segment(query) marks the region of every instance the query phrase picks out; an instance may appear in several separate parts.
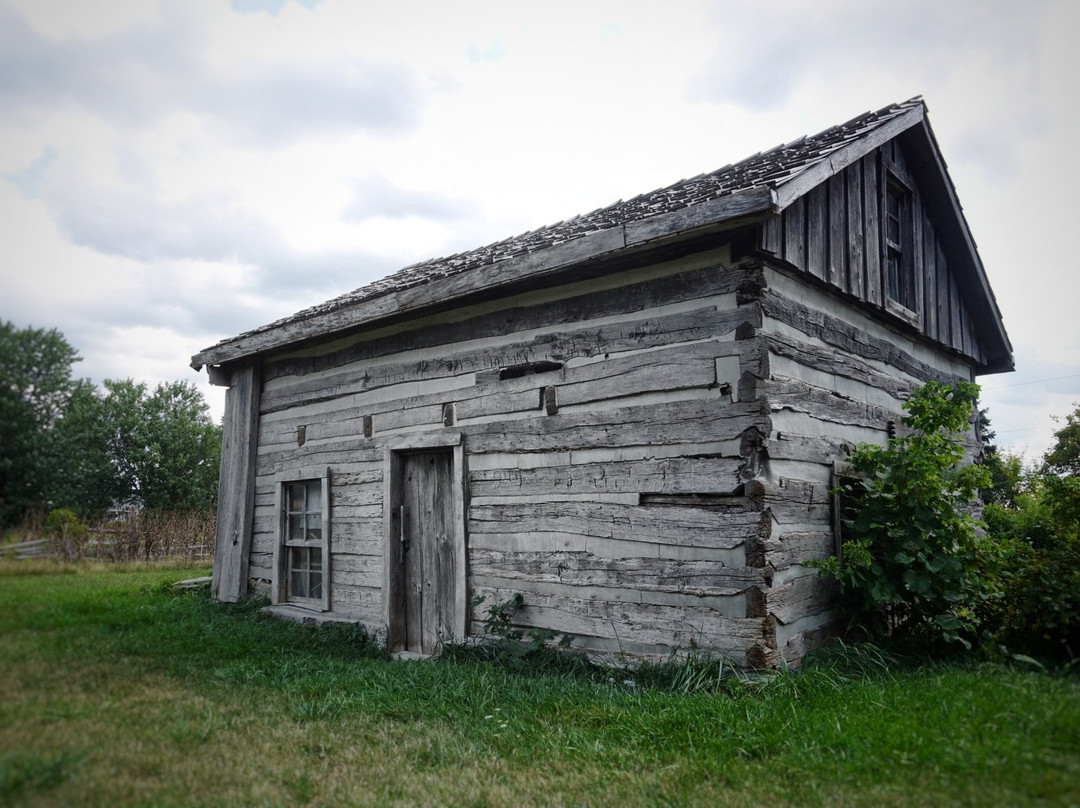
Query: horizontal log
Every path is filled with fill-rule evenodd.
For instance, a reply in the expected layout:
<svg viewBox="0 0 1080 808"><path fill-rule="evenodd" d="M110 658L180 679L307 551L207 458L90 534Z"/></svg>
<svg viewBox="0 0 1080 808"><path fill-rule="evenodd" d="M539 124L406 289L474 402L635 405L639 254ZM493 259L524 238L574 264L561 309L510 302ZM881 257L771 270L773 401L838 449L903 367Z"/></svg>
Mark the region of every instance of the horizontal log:
<svg viewBox="0 0 1080 808"><path fill-rule="evenodd" d="M774 290L767 290L761 297L762 312L768 317L774 318L845 353L863 359L883 362L923 382L933 379L947 383L957 380L951 375L938 370L917 359L887 340L874 336L851 324L826 313L785 297Z"/></svg>
<svg viewBox="0 0 1080 808"><path fill-rule="evenodd" d="M744 648L762 637L762 619L722 617L715 610L699 607L679 607L632 603L616 603L545 594L530 594L524 597L524 607L513 615L513 625L525 628L542 628L579 637L597 637L682 648L696 647L721 652ZM474 619L484 620L489 606L506 602L516 594L513 590L477 588L475 594L486 599L484 604L474 612Z"/></svg>
<svg viewBox="0 0 1080 808"><path fill-rule="evenodd" d="M769 440L767 450L770 459L826 463L830 463L836 460L846 460L855 448L855 444L850 441L823 435L804 435L786 431L778 431Z"/></svg>
<svg viewBox="0 0 1080 808"><path fill-rule="evenodd" d="M473 496L498 496L539 495L551 493L618 493L622 492L675 493L731 492L741 485L740 475L746 463L740 458L708 457L685 457L530 468L511 468L478 470L469 472L470 490Z"/></svg>
<svg viewBox="0 0 1080 808"><path fill-rule="evenodd" d="M832 391L795 380L781 379L771 379L758 382L758 393L772 410L788 409L804 413L825 422L884 429L889 421L898 422L903 414L877 405L851 400Z"/></svg>
<svg viewBox="0 0 1080 808"><path fill-rule="evenodd" d="M476 575L566 583L583 586L602 586L625 587L709 596L738 594L753 586L762 585L764 578L762 571L745 567L731 568L714 561L677 561L647 558L607 559L584 554L562 553L509 553L471 548L469 554L470 571Z"/></svg>
<svg viewBox="0 0 1080 808"><path fill-rule="evenodd" d="M257 475L272 475L299 467L314 466L323 466L361 462L382 462L383 450L373 445L370 439L359 438L342 440L331 445L307 445L303 447L288 449L280 449L258 454L256 465Z"/></svg>
<svg viewBox="0 0 1080 808"><path fill-rule="evenodd" d="M275 386L264 389L260 402L260 412L264 414L277 412L301 404L330 400L408 382L429 380L543 361L559 361L710 339L734 332L738 326L760 316L756 307L723 311L714 306L695 310L619 322L580 327L566 332L541 334L530 340L481 350L468 348L421 360L396 360L389 356L385 364L364 363L346 366L335 374L301 378L293 384Z"/></svg>
<svg viewBox="0 0 1080 808"><path fill-rule="evenodd" d="M449 322L423 322L419 326L384 336L359 340L350 345L314 355L270 360L264 368L264 380L269 381L285 376L301 376L408 351L415 351L480 339L503 336L511 330L521 332L643 311L665 305L730 293L763 276L760 266L725 266L712 264L684 272L663 274L612 288L595 289L596 284L572 284L565 287L565 297L509 306L480 312L462 319L458 317Z"/></svg>
<svg viewBox="0 0 1080 808"><path fill-rule="evenodd" d="M589 448L708 442L735 439L752 427L768 431L768 418L757 403L728 403L718 398L606 409L602 411L577 412L498 423L474 424L464 428L469 452L540 452Z"/></svg>
<svg viewBox="0 0 1080 808"><path fill-rule="evenodd" d="M821 531L799 531L777 532L774 536L767 538L763 543L766 563L775 569L784 569L797 564L802 564L812 559L822 559L833 555L835 543L831 530Z"/></svg>
<svg viewBox="0 0 1080 808"><path fill-rule="evenodd" d="M893 375L884 373L853 356L780 334L768 334L765 338L772 353L823 373L839 376L881 390L898 399L905 400L916 386L911 382Z"/></svg>
<svg viewBox="0 0 1080 808"><path fill-rule="evenodd" d="M469 532L473 535L488 533L510 533L516 525L523 529L665 545L719 549L734 549L749 539L765 535L768 525L761 512L714 511L701 508L669 506L639 506L575 501L525 504L472 506L469 510Z"/></svg>
<svg viewBox="0 0 1080 808"><path fill-rule="evenodd" d="M456 399L457 415L461 420L540 409L539 389L548 386L556 386L559 407L657 391L669 391L713 386L716 382L715 359L720 356L739 355L737 343L709 341L638 353L586 364L566 367L537 375L477 386L478 395Z"/></svg>
<svg viewBox="0 0 1080 808"><path fill-rule="evenodd" d="M768 613L783 624L789 624L805 616L825 611L835 605L837 594L836 584L832 579L813 573L799 576L781 585L775 586L765 591Z"/></svg>
<svg viewBox="0 0 1080 808"><path fill-rule="evenodd" d="M383 584L383 556L358 556L339 554L333 554L330 562L331 582L332 586L344 585L356 587L374 587L381 588Z"/></svg>
<svg viewBox="0 0 1080 808"><path fill-rule="evenodd" d="M708 608L725 617L745 617L747 613L747 600L744 593L718 596L702 596L694 593L636 589L627 587L593 586L572 585L549 581L533 581L528 579L470 574L469 583L472 589L488 587L522 593L526 598L531 593L542 595L560 595L566 597L620 603L643 603L661 606L692 607Z"/></svg>
<svg viewBox="0 0 1080 808"><path fill-rule="evenodd" d="M469 534L469 544L471 548L493 550L505 552L534 552L549 553L560 552L583 553L606 558L661 558L692 561L700 560L717 562L730 567L741 566L746 563L747 552L743 544L731 549L641 542L635 539L594 537L575 534L544 531L529 531L508 525L509 532L479 532Z"/></svg>

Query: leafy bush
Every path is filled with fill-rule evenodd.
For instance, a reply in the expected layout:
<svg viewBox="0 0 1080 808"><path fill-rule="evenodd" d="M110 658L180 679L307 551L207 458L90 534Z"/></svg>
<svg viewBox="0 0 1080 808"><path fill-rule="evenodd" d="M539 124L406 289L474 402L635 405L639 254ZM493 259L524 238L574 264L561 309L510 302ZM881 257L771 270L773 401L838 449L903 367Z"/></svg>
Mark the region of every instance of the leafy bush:
<svg viewBox="0 0 1080 808"><path fill-rule="evenodd" d="M886 446L863 444L852 454L851 463L861 478L850 484L846 492L854 501L853 516L845 521L845 529L853 538L842 543L842 559L831 558L816 565L839 582L842 610L873 637L925 647L944 641L969 647L977 632L977 608L994 594L992 584L979 574L978 523L969 510L979 488L990 483L983 468L965 464L961 434L969 430L979 387L962 381L949 386L931 382L916 390L905 404L905 434L890 438Z"/></svg>
<svg viewBox="0 0 1080 808"><path fill-rule="evenodd" d="M990 490L985 514L990 540L985 560L1000 590L1000 597L984 605L981 611L986 641L993 652L1032 657L1055 664L1074 662L1080 654L1080 408L1066 417L1066 425L1055 434L1055 442L1038 467L1023 471L1020 458L992 455L990 466L1009 473L995 474L995 486Z"/></svg>

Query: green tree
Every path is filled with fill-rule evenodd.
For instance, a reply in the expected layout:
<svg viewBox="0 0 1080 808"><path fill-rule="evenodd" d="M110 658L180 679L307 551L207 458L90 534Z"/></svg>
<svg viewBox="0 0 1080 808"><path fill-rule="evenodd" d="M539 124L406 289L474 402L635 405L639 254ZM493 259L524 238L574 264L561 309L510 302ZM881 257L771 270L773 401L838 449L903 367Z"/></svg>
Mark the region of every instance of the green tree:
<svg viewBox="0 0 1080 808"><path fill-rule="evenodd" d="M986 567L997 580L1002 595L987 604L982 613L990 648L1061 663L1075 660L1080 653L1080 407L1065 417L1065 425L1055 433L1055 441L1038 465L1024 469L1020 457L1005 456L1002 468L1022 470L1016 474L996 475L984 514L990 539Z"/></svg>
<svg viewBox="0 0 1080 808"><path fill-rule="evenodd" d="M0 524L8 525L19 521L31 507L41 501L48 478L47 453L48 434L65 407L72 390L72 365L81 358L59 331L30 328L18 329L13 323L5 321L0 324Z"/></svg>
<svg viewBox="0 0 1080 808"><path fill-rule="evenodd" d="M76 384L61 418L57 420L49 435L48 448L50 471L46 497L52 507L72 510L84 518L95 516L107 510L112 504L125 498L125 493L119 481L109 446L110 428L102 398L97 388L86 379Z"/></svg>
<svg viewBox="0 0 1080 808"><path fill-rule="evenodd" d="M221 428L215 425L209 415L209 409L198 389L189 382L177 381L159 384L152 393L140 402L140 427L138 444L134 456L139 497L146 507L166 509L187 509L216 506L221 443Z"/></svg>
<svg viewBox="0 0 1080 808"><path fill-rule="evenodd" d="M78 383L62 416L55 424L49 444L53 473L48 491L51 504L85 515L97 513L116 503L138 504L153 509L179 510L215 507L222 430L211 421L206 403L197 388L188 382L162 382L150 393L144 383L127 380L107 380L102 391L87 382Z"/></svg>

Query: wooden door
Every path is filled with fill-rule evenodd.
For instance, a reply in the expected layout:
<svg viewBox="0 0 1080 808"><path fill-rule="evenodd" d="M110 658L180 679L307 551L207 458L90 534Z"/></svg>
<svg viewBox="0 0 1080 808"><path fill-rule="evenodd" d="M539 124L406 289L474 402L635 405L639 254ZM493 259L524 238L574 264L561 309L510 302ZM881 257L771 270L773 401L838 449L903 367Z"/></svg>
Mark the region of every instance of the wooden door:
<svg viewBox="0 0 1080 808"><path fill-rule="evenodd" d="M425 451L407 454L402 458L400 534L403 583L404 631L404 648L408 651L427 654L435 653L441 640L453 639L457 573L453 520L454 516L452 489L452 451Z"/></svg>

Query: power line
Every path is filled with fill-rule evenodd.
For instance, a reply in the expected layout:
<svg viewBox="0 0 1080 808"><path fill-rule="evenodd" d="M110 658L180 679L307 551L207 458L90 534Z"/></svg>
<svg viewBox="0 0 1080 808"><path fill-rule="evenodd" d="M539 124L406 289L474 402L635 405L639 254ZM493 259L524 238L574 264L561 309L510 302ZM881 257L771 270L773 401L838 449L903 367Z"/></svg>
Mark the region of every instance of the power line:
<svg viewBox="0 0 1080 808"><path fill-rule="evenodd" d="M1080 378L1080 374L1069 375L1028 381L988 388L982 388L986 391L990 391L1004 389L1019 386L1062 380L1077 378Z"/></svg>

